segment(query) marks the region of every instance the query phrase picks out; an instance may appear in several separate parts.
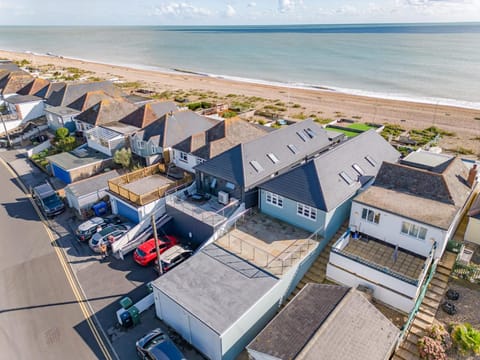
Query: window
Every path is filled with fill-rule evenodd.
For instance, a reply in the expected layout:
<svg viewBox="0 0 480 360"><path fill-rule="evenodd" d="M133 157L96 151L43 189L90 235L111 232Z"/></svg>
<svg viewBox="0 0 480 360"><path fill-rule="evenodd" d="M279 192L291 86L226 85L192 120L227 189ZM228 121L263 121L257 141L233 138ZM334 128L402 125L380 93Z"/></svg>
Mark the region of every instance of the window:
<svg viewBox="0 0 480 360"><path fill-rule="evenodd" d="M346 172L343 171L338 175L349 185L353 184L354 181L353 180Z"/></svg>
<svg viewBox="0 0 480 360"><path fill-rule="evenodd" d="M300 132L296 132L296 133L300 138L302 141L306 142L307 140L307 138Z"/></svg>
<svg viewBox="0 0 480 360"><path fill-rule="evenodd" d="M305 129L304 131L307 135L308 136L312 139L316 136L316 133L310 128Z"/></svg>
<svg viewBox="0 0 480 360"><path fill-rule="evenodd" d="M225 185L226 188L230 190L234 190L235 188L235 184L229 182L228 181Z"/></svg>
<svg viewBox="0 0 480 360"><path fill-rule="evenodd" d="M371 156L367 155L365 158L366 161L367 159L367 163L368 162L374 167L375 167L377 163Z"/></svg>
<svg viewBox="0 0 480 360"><path fill-rule="evenodd" d="M184 152L180 152L179 156L180 160L184 162L188 162L188 154Z"/></svg>
<svg viewBox="0 0 480 360"><path fill-rule="evenodd" d="M366 220L368 222L379 224L381 215L379 212L374 212L376 211L367 208L363 208L362 213L362 219Z"/></svg>
<svg viewBox="0 0 480 360"><path fill-rule="evenodd" d="M298 149L294 144L290 144L286 146L290 149L289 150L294 154L297 154L299 150Z"/></svg>
<svg viewBox="0 0 480 360"><path fill-rule="evenodd" d="M277 206L278 207L283 208L283 197L276 194L270 192L266 192L266 203Z"/></svg>
<svg viewBox="0 0 480 360"><path fill-rule="evenodd" d="M251 162L250 160L250 164L257 173L262 172L264 169L263 168L256 160L252 160Z"/></svg>
<svg viewBox="0 0 480 360"><path fill-rule="evenodd" d="M312 220L316 220L317 212L317 210L316 209L309 206L301 203L297 203L297 215L299 215L303 217L305 217Z"/></svg>
<svg viewBox="0 0 480 360"><path fill-rule="evenodd" d="M365 171L357 164L355 162L352 166L355 171L361 176L365 175Z"/></svg>
<svg viewBox="0 0 480 360"><path fill-rule="evenodd" d="M205 160L201 158L198 158L197 156L196 161L197 166L199 164L203 164L201 163L205 162Z"/></svg>
<svg viewBox="0 0 480 360"><path fill-rule="evenodd" d="M401 233L405 235L423 240L427 239L426 238L427 232L427 228L420 226L419 225L407 222L403 221L405 222L402 222Z"/></svg>
<svg viewBox="0 0 480 360"><path fill-rule="evenodd" d="M137 148L140 149L144 149L145 145L145 143L144 142L139 140L139 141L136 142Z"/></svg>
<svg viewBox="0 0 480 360"><path fill-rule="evenodd" d="M275 156L276 155L272 153L268 153L267 156L271 161L275 164L279 162L279 159Z"/></svg>

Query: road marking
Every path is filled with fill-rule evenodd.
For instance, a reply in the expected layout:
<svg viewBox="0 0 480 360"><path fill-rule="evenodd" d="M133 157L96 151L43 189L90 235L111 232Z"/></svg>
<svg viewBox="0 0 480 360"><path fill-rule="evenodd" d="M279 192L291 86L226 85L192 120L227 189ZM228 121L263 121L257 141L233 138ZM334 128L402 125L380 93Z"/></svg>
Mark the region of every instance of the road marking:
<svg viewBox="0 0 480 360"><path fill-rule="evenodd" d="M78 281L73 273L73 271L68 263L65 253L60 248L50 228L48 221L43 214L29 192L25 185L17 175L1 157L0 162L13 177L17 179L23 191L32 204L43 225L50 240L50 242L55 251L63 270L85 319L103 354L107 360L113 360L108 349L98 331L96 326L92 320L94 316L93 311L90 311L86 305L88 302L86 298L79 289ZM118 355L112 349L117 359Z"/></svg>

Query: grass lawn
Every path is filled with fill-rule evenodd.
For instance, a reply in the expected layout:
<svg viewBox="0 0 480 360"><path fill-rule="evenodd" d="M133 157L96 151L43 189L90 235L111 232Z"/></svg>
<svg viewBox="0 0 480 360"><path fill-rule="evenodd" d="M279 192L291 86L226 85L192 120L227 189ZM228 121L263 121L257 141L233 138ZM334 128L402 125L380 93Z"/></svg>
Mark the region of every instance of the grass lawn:
<svg viewBox="0 0 480 360"><path fill-rule="evenodd" d="M330 131L339 132L344 134L348 137L350 138L359 135L359 133L353 132L346 130L341 129L333 128L327 126L327 128L326 129Z"/></svg>
<svg viewBox="0 0 480 360"><path fill-rule="evenodd" d="M363 131L367 131L373 128L373 127L363 123L354 123L347 126L349 128Z"/></svg>

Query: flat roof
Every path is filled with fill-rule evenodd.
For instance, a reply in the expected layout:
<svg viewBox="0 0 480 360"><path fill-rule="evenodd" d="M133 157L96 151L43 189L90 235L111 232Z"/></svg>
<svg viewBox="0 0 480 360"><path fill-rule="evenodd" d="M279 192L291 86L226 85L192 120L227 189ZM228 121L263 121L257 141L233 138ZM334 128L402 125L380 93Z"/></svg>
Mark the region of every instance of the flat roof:
<svg viewBox="0 0 480 360"><path fill-rule="evenodd" d="M153 175L149 176L121 185L124 188L138 195L146 194L157 189L166 185L172 184L175 181L169 180L166 176L158 174Z"/></svg>
<svg viewBox="0 0 480 360"><path fill-rule="evenodd" d="M121 176L117 170L111 170L111 171L98 175L82 180L67 185L66 189L68 189L74 196L79 197L90 194L99 190L106 189L108 188L108 180Z"/></svg>
<svg viewBox="0 0 480 360"><path fill-rule="evenodd" d="M62 116L69 115L75 115L80 113L80 111L64 106L60 106L52 107L54 106L49 106L45 108L45 111L48 112L58 115Z"/></svg>
<svg viewBox="0 0 480 360"><path fill-rule="evenodd" d="M101 162L112 158L98 151L88 148L84 148L76 149L70 152L65 152L47 157L50 162L53 163L67 171Z"/></svg>
<svg viewBox="0 0 480 360"><path fill-rule="evenodd" d="M156 288L204 323L218 334L221 335L276 284L278 279L243 259L229 252L214 244L210 244L187 260L153 282Z"/></svg>
<svg viewBox="0 0 480 360"><path fill-rule="evenodd" d="M7 102L13 104L18 104L32 102L38 101L42 101L43 99L37 96L31 95L15 95L8 97L4 100Z"/></svg>
<svg viewBox="0 0 480 360"><path fill-rule="evenodd" d="M443 165L445 166L447 162L453 159L453 156L425 151L416 151L409 154L404 158L400 162L404 164L429 170L434 171ZM436 171L439 172L444 172L442 171Z"/></svg>

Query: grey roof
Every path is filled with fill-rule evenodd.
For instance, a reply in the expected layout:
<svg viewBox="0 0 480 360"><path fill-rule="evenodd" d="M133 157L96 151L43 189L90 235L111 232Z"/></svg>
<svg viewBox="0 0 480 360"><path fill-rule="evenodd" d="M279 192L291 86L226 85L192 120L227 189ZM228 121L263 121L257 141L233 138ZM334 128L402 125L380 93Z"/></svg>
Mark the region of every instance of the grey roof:
<svg viewBox="0 0 480 360"><path fill-rule="evenodd" d="M178 109L175 103L170 101L165 101L161 102L150 102L142 105L137 109L131 113L120 120L120 122L134 126L140 129L142 129L146 127L155 121L159 119L168 113L177 111Z"/></svg>
<svg viewBox="0 0 480 360"><path fill-rule="evenodd" d="M236 184L248 189L277 174L288 170L294 165L314 155L327 150L337 142L344 138L343 134L337 133L334 138L329 137L330 134L312 120L306 120L267 134L261 137L246 143L240 144L206 162L194 167L197 171L206 173ZM269 154L279 160L274 162Z"/></svg>
<svg viewBox="0 0 480 360"><path fill-rule="evenodd" d="M266 273L244 260L212 243L186 261L153 282L156 288L208 326L218 334L222 334L233 324L277 283L277 279L270 274Z"/></svg>
<svg viewBox="0 0 480 360"><path fill-rule="evenodd" d="M74 196L79 197L90 194L97 191L108 188L108 180L121 176L121 173L117 170L111 170L111 171L98 175L82 180L67 185L65 189L71 192Z"/></svg>
<svg viewBox="0 0 480 360"><path fill-rule="evenodd" d="M110 81L103 81L101 82L75 83L67 84L61 82L61 86L57 85L58 89L56 88L49 92L47 102L48 105L55 106L67 106L77 100L81 97L88 92L93 91L102 90L106 93L112 96L117 95L118 91Z"/></svg>
<svg viewBox="0 0 480 360"><path fill-rule="evenodd" d="M417 221L444 229L448 229L457 213L461 210L471 192L470 188L466 182L468 175L468 170L460 158L454 158L449 160L442 173L427 170L402 164L396 164L384 162L372 186L353 200L364 204Z"/></svg>
<svg viewBox="0 0 480 360"><path fill-rule="evenodd" d="M135 94L129 94L124 96L126 100L127 99L130 102L137 105L141 105L145 103L154 101L153 99Z"/></svg>
<svg viewBox="0 0 480 360"><path fill-rule="evenodd" d="M438 173L442 173L446 168L450 162L453 158L453 156L444 154L439 154L427 151L416 151L409 154L399 162L403 164L427 170Z"/></svg>
<svg viewBox="0 0 480 360"><path fill-rule="evenodd" d="M338 286L319 284L307 284L298 294L264 329L247 347L247 349L266 354L278 359L285 360L297 359L308 360L326 359L345 360L384 360L390 355L400 332L395 326L362 295L355 290Z"/></svg>
<svg viewBox="0 0 480 360"><path fill-rule="evenodd" d="M328 152L324 153L303 165L262 184L258 187L324 211L329 211L334 209L356 193L364 184L377 174L383 161L397 161L400 155L392 146L372 129L342 143ZM349 185L340 175L344 171L353 182ZM353 165L364 174L361 175L354 169ZM367 160L367 156L374 161L372 163Z"/></svg>
<svg viewBox="0 0 480 360"><path fill-rule="evenodd" d="M81 147L83 148L78 148L70 152L65 152L47 157L50 162L55 164L68 171L104 161L105 160L111 158L104 154L94 150L87 147Z"/></svg>
<svg viewBox="0 0 480 360"><path fill-rule="evenodd" d="M480 196L477 194L476 198L472 204L468 212L468 215L477 219L480 219Z"/></svg>
<svg viewBox="0 0 480 360"><path fill-rule="evenodd" d="M144 141L151 141L155 145L163 148L167 148L172 146L187 138L189 136L206 130L218 123L217 121L205 117L188 110L186 111L178 111L171 114L167 114L162 117L135 134L133 138L138 138Z"/></svg>
<svg viewBox="0 0 480 360"><path fill-rule="evenodd" d="M0 60L0 71L4 70L11 71L15 71L20 70L19 66L17 64L12 61L8 60Z"/></svg>
<svg viewBox="0 0 480 360"><path fill-rule="evenodd" d="M6 98L5 101L11 104L18 104L31 102L38 101L42 101L43 99L37 96L31 95L13 95L13 96Z"/></svg>
<svg viewBox="0 0 480 360"><path fill-rule="evenodd" d="M80 111L72 109L68 107L62 106L47 106L45 109L46 112L48 112L61 116L68 116L75 115L80 113Z"/></svg>
<svg viewBox="0 0 480 360"><path fill-rule="evenodd" d="M122 97L110 97L111 96L102 100L87 109L76 116L77 120L96 126L118 122L126 116L137 110L137 106L129 102Z"/></svg>

